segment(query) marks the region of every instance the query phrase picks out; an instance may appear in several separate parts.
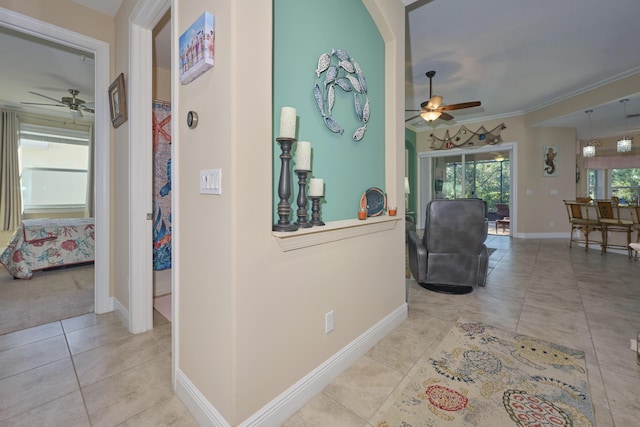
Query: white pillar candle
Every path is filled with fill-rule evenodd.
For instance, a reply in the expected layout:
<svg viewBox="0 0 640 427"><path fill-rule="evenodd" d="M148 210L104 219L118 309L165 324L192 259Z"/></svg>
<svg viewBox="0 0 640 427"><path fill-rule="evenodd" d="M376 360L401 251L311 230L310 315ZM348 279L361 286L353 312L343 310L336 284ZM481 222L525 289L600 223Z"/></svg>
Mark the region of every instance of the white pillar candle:
<svg viewBox="0 0 640 427"><path fill-rule="evenodd" d="M310 180L309 191L309 196L314 197L323 197L324 183L323 179L313 178Z"/></svg>
<svg viewBox="0 0 640 427"><path fill-rule="evenodd" d="M310 166L311 160L311 143L306 141L299 141L297 144L296 153L296 157L295 159L296 163L295 170L311 170Z"/></svg>
<svg viewBox="0 0 640 427"><path fill-rule="evenodd" d="M280 127L280 131L279 136L286 138L295 138L296 134L296 109L291 107L281 107Z"/></svg>

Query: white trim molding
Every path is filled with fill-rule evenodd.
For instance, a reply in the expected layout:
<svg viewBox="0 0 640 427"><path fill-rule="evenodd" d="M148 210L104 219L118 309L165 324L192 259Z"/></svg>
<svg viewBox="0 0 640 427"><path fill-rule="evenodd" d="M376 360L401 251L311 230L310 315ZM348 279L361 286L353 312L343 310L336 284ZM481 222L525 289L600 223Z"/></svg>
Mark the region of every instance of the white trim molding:
<svg viewBox="0 0 640 427"><path fill-rule="evenodd" d="M334 355L239 425L239 427L256 427L280 425L291 416L314 396L322 391L325 387L368 351L377 343L406 319L408 315L408 305L404 303ZM223 427L230 427L230 425L193 384L183 372L176 370L176 393L182 400L197 420L202 426Z"/></svg>

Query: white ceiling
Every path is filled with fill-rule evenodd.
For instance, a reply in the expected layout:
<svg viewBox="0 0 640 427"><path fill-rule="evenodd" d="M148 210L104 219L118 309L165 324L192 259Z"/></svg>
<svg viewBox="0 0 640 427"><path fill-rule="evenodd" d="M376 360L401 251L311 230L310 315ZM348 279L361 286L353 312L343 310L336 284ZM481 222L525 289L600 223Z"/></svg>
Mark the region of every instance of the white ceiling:
<svg viewBox="0 0 640 427"><path fill-rule="evenodd" d="M483 106L450 112L457 118L452 122L435 121L435 127L502 118L529 112L583 92L640 72L640 47L636 28L640 20L640 0L596 0L531 1L495 0L401 0L407 5L406 72L406 109L419 109L419 104L429 98L429 81L424 73L434 69L433 90L448 104L479 100ZM23 110L30 109L20 101L38 102L43 99L27 92L34 91L57 99L68 95L68 88L80 89L79 97L88 102L93 102L92 59L66 47L55 54L31 51L24 41L20 43L0 27L0 43L4 60L0 61L0 106ZM627 130L640 131L640 116L625 120L620 99L612 99L605 104L580 106L572 114L536 125L577 127L578 138L589 139L589 132L586 109L593 109L591 116L593 138L622 135ZM170 21L154 32L157 65L170 69ZM110 16L115 16L122 0L73 0ZM640 87L628 94L627 115L640 114ZM432 126L419 118L406 124L416 131L431 130ZM37 112L68 116L68 112L59 107L40 107ZM407 112L406 118L416 114Z"/></svg>
<svg viewBox="0 0 640 427"><path fill-rule="evenodd" d="M429 70L437 71L433 81L433 93L444 97L444 103L450 104L480 100L483 106L450 112L457 118L452 122L435 121L436 126L505 117L529 112L621 78L640 72L640 46L638 42L637 27L640 20L640 0L598 0L527 1L501 0L403 0L407 6L407 26L406 109L420 109L420 103L429 98L429 82L425 74ZM623 108L618 99L613 99L605 105L586 105L570 115L539 125L577 127L579 138L589 139L588 120L584 110L591 108L593 136L597 138L624 133L625 128ZM628 94L627 114L640 113L640 87ZM430 126L419 118L408 124L416 130L430 130ZM628 129L640 129L640 117L627 120ZM406 112L406 118L417 114Z"/></svg>

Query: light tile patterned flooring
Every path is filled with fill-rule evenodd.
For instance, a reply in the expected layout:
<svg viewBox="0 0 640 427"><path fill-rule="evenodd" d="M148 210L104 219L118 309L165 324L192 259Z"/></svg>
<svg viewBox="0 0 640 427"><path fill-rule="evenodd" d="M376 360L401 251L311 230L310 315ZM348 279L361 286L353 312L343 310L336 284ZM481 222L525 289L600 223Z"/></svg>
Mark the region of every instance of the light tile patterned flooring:
<svg viewBox="0 0 640 427"><path fill-rule="evenodd" d="M640 415L640 371L635 354L629 348L629 341L640 328L640 261L628 260L626 256L611 253L601 256L598 251L574 247L571 251L566 240L515 239L490 235L486 245L498 249L490 256L490 271L487 287L474 290L473 294L453 296L434 293L419 287L413 280L409 280L409 318L331 383L285 423L286 427L309 426L363 427L376 426L378 419L410 380L415 367L428 357L459 316L549 340L585 351L597 426L636 426ZM153 331L137 335L129 334L114 314L98 315L90 314L0 336L0 426L196 426L196 422L171 390L170 377L171 355L171 324L157 314Z"/></svg>
<svg viewBox="0 0 640 427"><path fill-rule="evenodd" d="M171 324L154 310L154 330L136 336L129 333L113 312L101 315L88 314L0 336L0 426L50 427L93 426L194 426L198 425L179 399L173 394L171 386Z"/></svg>
<svg viewBox="0 0 640 427"><path fill-rule="evenodd" d="M424 363L460 316L524 334L545 339L585 351L592 402L598 427L628 427L640 425L640 367L636 362L636 353L630 350L630 341L640 329L640 261L629 260L626 255L610 253L601 256L598 250L585 251L579 246L569 250L567 239L515 239L499 236L488 236L487 246L498 249L490 256L490 272L487 286L467 295L444 295L425 290L409 279L408 319L363 356L288 420L284 427L342 426L376 427L384 413L411 380L417 366Z"/></svg>

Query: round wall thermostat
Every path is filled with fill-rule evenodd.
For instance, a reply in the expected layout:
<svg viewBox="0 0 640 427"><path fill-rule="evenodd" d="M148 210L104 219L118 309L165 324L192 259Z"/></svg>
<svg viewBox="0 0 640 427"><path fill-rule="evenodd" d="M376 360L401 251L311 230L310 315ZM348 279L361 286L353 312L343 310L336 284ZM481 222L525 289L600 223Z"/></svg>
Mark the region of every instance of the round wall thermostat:
<svg viewBox="0 0 640 427"><path fill-rule="evenodd" d="M197 113L193 111L189 111L187 115L187 124L190 129L193 129L197 127L198 121L198 115Z"/></svg>

